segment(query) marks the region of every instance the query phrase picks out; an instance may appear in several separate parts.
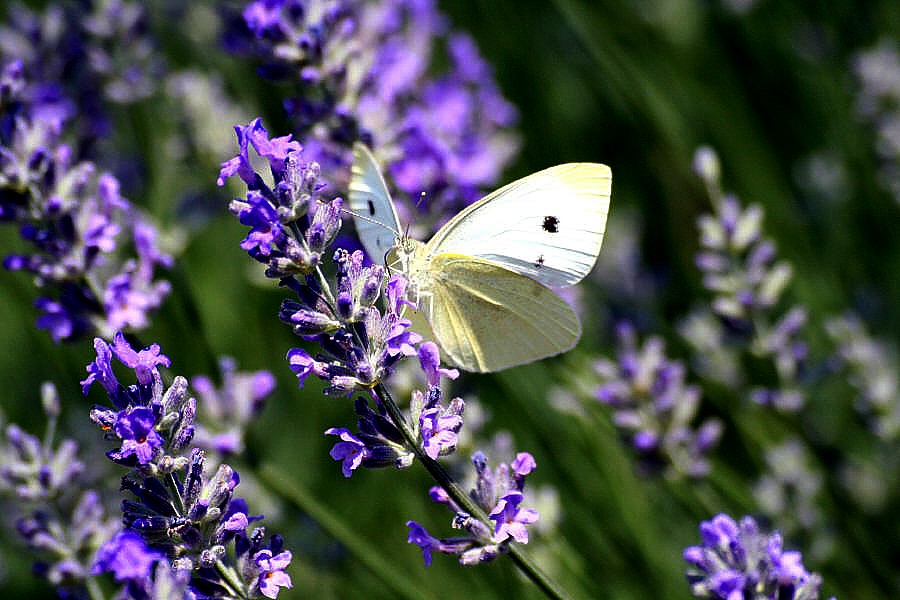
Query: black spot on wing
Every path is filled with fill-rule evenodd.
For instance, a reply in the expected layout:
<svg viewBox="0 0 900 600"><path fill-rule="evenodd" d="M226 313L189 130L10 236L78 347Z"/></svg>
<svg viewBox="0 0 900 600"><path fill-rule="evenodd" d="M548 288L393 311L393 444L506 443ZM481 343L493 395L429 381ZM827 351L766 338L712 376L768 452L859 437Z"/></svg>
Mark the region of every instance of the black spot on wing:
<svg viewBox="0 0 900 600"><path fill-rule="evenodd" d="M370 199L368 199L367 202L369 210L370 216L374 216L375 214L375 207L374 202Z"/></svg>
<svg viewBox="0 0 900 600"><path fill-rule="evenodd" d="M534 264L535 268L540 268L544 266L545 262L544 255L539 255Z"/></svg>
<svg viewBox="0 0 900 600"><path fill-rule="evenodd" d="M543 220L542 227L544 231L551 233L559 233L559 225L560 221L558 217L554 216L545 216Z"/></svg>

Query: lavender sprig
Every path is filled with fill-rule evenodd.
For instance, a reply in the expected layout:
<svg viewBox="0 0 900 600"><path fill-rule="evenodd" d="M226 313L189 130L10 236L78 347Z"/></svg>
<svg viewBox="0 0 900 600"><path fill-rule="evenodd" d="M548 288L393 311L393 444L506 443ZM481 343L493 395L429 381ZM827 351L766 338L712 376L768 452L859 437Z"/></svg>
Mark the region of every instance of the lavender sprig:
<svg viewBox="0 0 900 600"><path fill-rule="evenodd" d="M619 344L617 361L599 359L595 368L603 381L596 391L596 398L614 409L613 423L627 436L639 455L643 468L651 472L662 469L670 476L702 477L708 474L710 467L706 454L716 446L722 433L722 422L715 418L709 418L695 429L690 426L698 411L701 397L699 387L684 384L685 369L682 363L666 359L663 340L655 336L638 347L635 331L628 323L622 323L617 329Z"/></svg>
<svg viewBox="0 0 900 600"><path fill-rule="evenodd" d="M503 496L480 504L467 495L436 460L456 450L464 403L458 398L446 406L441 402L440 378L457 376L455 371L440 368L438 348L432 343L421 343L421 336L409 330L411 322L402 315L412 305L406 297L406 279L395 273L386 284L383 266L364 266L363 254L339 248L332 253L337 275L333 285L325 274L325 255L339 228L342 200L322 194L318 163L303 161L300 144L287 137L270 139L258 119L245 126L236 127L240 149L238 156L222 165L218 184L237 174L248 186L247 197L232 201L230 210L252 229L241 245L254 259L266 265L266 273L297 294L297 300L284 300L279 317L298 335L320 347L321 351L314 356L302 348L291 349L286 356L302 387L312 374L328 383L323 392L328 396L349 398L356 392L365 396L357 399L358 433L343 427L332 427L325 433L340 438L330 453L348 478L357 468L409 467L417 458L468 520L471 528L493 529L492 519L500 529L492 544L510 553L527 574L551 596L561 596L550 581L506 539L528 542L524 527L537 517L521 506L522 495ZM409 415L402 413L384 383L404 357L418 355L428 390L413 392ZM270 173L265 178L252 167L250 148L267 161ZM487 547L482 535L466 548ZM375 306L384 288L384 312Z"/></svg>
<svg viewBox="0 0 900 600"><path fill-rule="evenodd" d="M782 537L777 531L771 534L762 533L751 516L743 517L739 524L726 514L720 514L700 524L700 529L703 545L689 547L684 552L684 558L691 566L686 573L695 597L728 600L769 600L775 598L787 600L818 600L821 581L819 574L806 572L800 552L784 551Z"/></svg>
<svg viewBox="0 0 900 600"><path fill-rule="evenodd" d="M240 454L244 448L243 438L246 428L254 417L262 410L266 397L271 394L275 386L274 376L269 371L239 372L235 361L228 356L219 360L221 375L221 385L218 389L208 376L196 376L191 379L191 387L198 396L200 409L198 421L195 426L194 444L225 456Z"/></svg>
<svg viewBox="0 0 900 600"><path fill-rule="evenodd" d="M776 523L783 534L796 540L805 539L804 547L810 548L813 557L821 560L832 555L835 549L832 528L819 505L825 492L825 475L815 463L808 447L798 438L790 438L784 442L767 449L765 453L766 470L753 486L753 497L761 513Z"/></svg>
<svg viewBox="0 0 900 600"><path fill-rule="evenodd" d="M853 58L852 68L858 80L859 86L856 102L856 109L860 119L873 127L876 135L875 151L881 162L879 169L879 176L882 186L893 195L896 202L900 203L900 168L897 163L900 158L900 78L900 55L895 38L885 37L872 48L858 52Z"/></svg>
<svg viewBox="0 0 900 600"><path fill-rule="evenodd" d="M872 432L887 443L896 440L900 434L900 370L896 349L884 341L873 338L857 315L848 314L826 321L825 330L837 347L837 358L840 366L847 375L848 382L859 393L854 406L862 415L870 420Z"/></svg>
<svg viewBox="0 0 900 600"><path fill-rule="evenodd" d="M25 432L13 423L5 428L4 442L0 447L0 493L11 498L22 513L16 520L16 532L37 556L33 571L63 594L87 590L96 592L91 573L93 555L118 527L117 520L105 510L99 491L87 487L84 464L78 457L78 445L73 439L64 439L55 445L55 434L60 412L59 398L55 386L46 382L42 388L42 402L47 419L47 427L43 441Z"/></svg>
<svg viewBox="0 0 900 600"><path fill-rule="evenodd" d="M537 467L532 456L525 452L519 453L509 465L502 463L494 470L489 468L485 454L478 452L471 459L477 474L476 486L469 494L494 522L493 528L488 528L482 520L475 518L455 502L442 487L436 486L429 491L433 501L446 505L455 515L452 524L454 528L464 530L468 536L444 539L438 539L431 536L423 526L413 520L406 523L410 530L408 542L420 545L426 566L431 564L431 552L437 552L458 556L462 565L470 566L489 562L509 551L509 543L514 540L520 543L527 543L529 538L527 526L537 521L539 517L537 511L519 506L524 498L524 478Z"/></svg>
<svg viewBox="0 0 900 600"><path fill-rule="evenodd" d="M119 329L141 329L148 325L149 313L160 305L171 288L167 282L153 280L156 266L171 266L171 259L157 248L157 231L119 194L119 182L109 173L98 173L97 166L89 162L75 162L73 150L63 141L68 115L59 111L57 105L28 100L23 95L25 84L21 62L12 62L3 66L0 94L0 120L4 125L0 130L0 220L18 224L21 237L34 248L31 254L11 254L4 259L4 268L33 274L37 286L47 291L34 303L42 313L37 322L38 328L47 329L55 341L72 339L93 333L108 335Z"/></svg>
<svg viewBox="0 0 900 600"><path fill-rule="evenodd" d="M801 408L805 400L800 380L807 354L807 347L800 335L807 318L805 308L795 306L779 315L776 308L792 276L791 264L777 259L774 242L764 237L762 229L763 209L757 204L743 209L736 197L722 193L720 186L720 168L717 156L711 148L700 148L695 155L695 170L705 183L714 206L714 214L701 216L699 220L701 250L695 259L703 276L704 287L713 294L711 309L723 326L714 335L727 345L735 346L750 356L771 361L778 378L776 387L758 386L751 388L748 395L754 402L787 411L795 411ZM693 343L697 350L714 346L701 338Z"/></svg>
<svg viewBox="0 0 900 600"><path fill-rule="evenodd" d="M79 118L72 125L75 130L75 151L79 154L92 146L97 139L109 133L111 125L103 100L115 104L129 104L148 97L154 90L163 67L150 37L145 6L141 3L121 0L90 3L87 9L77 3L50 3L42 13L35 12L20 4L11 5L9 12L9 25L0 27L0 65L19 61L27 83L23 95L27 102L51 107L56 114Z"/></svg>
<svg viewBox="0 0 900 600"><path fill-rule="evenodd" d="M290 577L283 571L291 561L291 552L284 550L282 538L276 534L267 540L264 527L247 528L262 516L251 516L245 501L234 495L240 477L228 464L220 464L212 476L207 475L205 451L195 447L188 449L193 437L196 402L188 393L187 380L178 375L166 389L158 367L169 365L169 360L155 344L136 352L119 332L111 345L98 338L94 342L97 358L87 368L89 375L82 383L85 394L95 381L104 388L113 407L93 406L90 419L101 428L107 439L117 439L119 447L106 453L112 461L129 469L120 486L134 497L123 502L123 533L110 541L101 552L96 572L111 571L131 588L146 585L158 557L165 555L175 569L190 572L190 589L197 595L231 598L275 597L280 587L291 587ZM136 383L122 386L112 368L113 357L134 372ZM118 557L129 550L143 557L138 570L123 564Z"/></svg>
<svg viewBox="0 0 900 600"><path fill-rule="evenodd" d="M232 201L230 209L251 230L241 245L252 258L266 265L266 276L279 279L281 284L297 293L297 300L284 300L279 319L292 326L294 333L321 345L324 353L314 357L301 348L292 349L286 357L302 384L311 373L330 382L326 395L347 396L358 391L370 390L387 376L401 356L415 354L413 347L422 337L407 331L411 322L400 315L407 302L405 298L406 280L397 273L384 285L384 268L377 265L364 268L362 252L349 253L339 248L333 255L337 271L334 290L322 271L326 250L334 240L341 225L341 198L328 200L319 195L323 188L317 163L303 162L300 144L285 137L270 139L259 118L247 125L235 128L241 149L239 155L223 164L219 184L234 175L239 175L248 187L247 198ZM268 161L273 183L271 187L253 169L249 154L250 148ZM388 309L383 314L374 307L384 286Z"/></svg>
<svg viewBox="0 0 900 600"><path fill-rule="evenodd" d="M398 207L402 221L420 228L423 235L481 196L480 189L495 183L518 147L510 128L516 120L516 110L503 99L489 69L470 36L452 31L432 0L402 2L343 0L320 7L302 0L263 1L249 2L242 12L244 29L231 32L234 47L251 48L262 64L259 70L264 76L292 86L292 94L283 103L306 147L306 159L319 163L327 179L343 190L349 176L353 141L360 140L372 147L398 189ZM443 50L447 69L434 75ZM415 208L404 200L421 196L425 197Z"/></svg>

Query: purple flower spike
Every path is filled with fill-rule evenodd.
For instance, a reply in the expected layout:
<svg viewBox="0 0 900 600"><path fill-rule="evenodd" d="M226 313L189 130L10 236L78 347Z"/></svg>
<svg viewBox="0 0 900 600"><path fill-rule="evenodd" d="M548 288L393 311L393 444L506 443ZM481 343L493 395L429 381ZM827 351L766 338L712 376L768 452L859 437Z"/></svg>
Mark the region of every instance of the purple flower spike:
<svg viewBox="0 0 900 600"><path fill-rule="evenodd" d="M152 228L142 219L140 211L121 196L119 181L96 164L82 159L79 148L94 145L98 133L88 121L97 115L99 81L88 72L95 59L108 60L106 44L124 40L106 39L98 47L77 38L99 33L85 24L89 23L123 34L113 14L97 7L97 14L86 14L54 7L45 21L26 10L14 11L20 33L5 25L0 33L6 51L29 53L28 61L5 66L0 93L0 120L5 124L0 149L0 221L15 223L29 248L28 253L6 256L3 261L5 268L29 272L44 294L37 302L39 328L48 330L55 341L70 340L86 334L110 335L119 328L141 329L149 323L149 314L160 305L170 289L166 282L153 280L155 266L172 264L160 255L145 255L143 239ZM69 88L56 79L63 74L86 89L71 90L84 98L69 99ZM127 47L140 46L141 33L130 30ZM134 5L127 12L140 18L141 10ZM88 106L76 105L90 96ZM73 57L72 51L92 54ZM9 37L25 36L15 42Z"/></svg>
<svg viewBox="0 0 900 600"><path fill-rule="evenodd" d="M263 61L262 74L293 86L293 95L284 103L309 159L320 164L328 179L343 183L349 171L352 141L361 140L372 146L378 156L391 158L384 165L392 181L399 189L398 199L424 195L425 201L414 207L398 200L401 222L412 221L427 231L481 196L480 188L493 185L517 149L516 137L510 130L516 119L516 110L502 97L490 70L470 37L452 30L433 1L360 3L338 2L330 10L314 11L303 5L262 0L249 4L243 12L244 27L232 35L243 42L240 49L254 52ZM442 70L437 69L438 56L447 56ZM358 72L360 77L348 77L347 72ZM238 165L229 165L229 170L237 173Z"/></svg>
<svg viewBox="0 0 900 600"><path fill-rule="evenodd" d="M687 577L692 586L692 592L697 597L731 600L742 600L746 598L787 598L799 600L816 600L821 579L817 574L807 572L801 562L801 555L796 552L783 552L781 536L778 532L769 535L760 531L755 521L750 517L744 517L739 523L726 514L719 514L710 521L701 523L700 530L703 545L690 547L684 550L684 558L691 566L687 572Z"/></svg>
<svg viewBox="0 0 900 600"><path fill-rule="evenodd" d="M803 307L795 306L783 312L778 308L792 278L792 267L787 261L779 260L774 242L764 236L762 206L754 204L743 207L737 197L721 192L718 160L711 148L700 148L695 159L706 185L714 208L712 213L702 215L698 220L701 249L695 258L704 286L711 296L708 308L701 310L694 323L706 322L704 327L688 328L685 336L697 349L701 364L715 365L732 364L715 375L729 374L720 378L729 386L741 378L738 351L754 359L770 359L780 384L774 388L757 388L750 390L750 399L773 407L783 412L795 412L803 406L806 397L799 380L806 362L807 344L801 339L807 316ZM711 328L716 339L708 340Z"/></svg>

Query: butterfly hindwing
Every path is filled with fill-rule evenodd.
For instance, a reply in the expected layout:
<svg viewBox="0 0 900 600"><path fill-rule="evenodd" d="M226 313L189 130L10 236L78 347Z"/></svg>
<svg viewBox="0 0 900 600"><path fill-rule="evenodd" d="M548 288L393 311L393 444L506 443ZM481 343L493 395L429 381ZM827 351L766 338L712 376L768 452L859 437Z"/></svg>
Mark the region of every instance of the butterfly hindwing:
<svg viewBox="0 0 900 600"><path fill-rule="evenodd" d="M438 342L452 361L465 370L480 372L496 371L561 353L571 348L578 340L582 328L572 308L553 291L536 281L481 258L454 254L441 254L431 258L430 298L423 298L422 303Z"/></svg>
<svg viewBox="0 0 900 600"><path fill-rule="evenodd" d="M592 269L602 245L611 191L611 171L607 166L593 163L570 163L549 168L516 181L503 187L463 210L439 230L427 246L427 254L457 253L485 259L551 287L565 287L578 282Z"/></svg>

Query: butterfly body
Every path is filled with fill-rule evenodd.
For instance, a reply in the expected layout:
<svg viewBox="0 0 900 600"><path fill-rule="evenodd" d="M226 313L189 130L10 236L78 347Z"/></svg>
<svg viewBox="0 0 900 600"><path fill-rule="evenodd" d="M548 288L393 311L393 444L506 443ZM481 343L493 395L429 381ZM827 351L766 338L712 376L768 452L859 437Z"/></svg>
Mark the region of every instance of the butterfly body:
<svg viewBox="0 0 900 600"><path fill-rule="evenodd" d="M360 228L360 219L356 220L364 246L372 257L385 256L387 265L403 272L409 280L409 294L427 320L437 341L452 362L466 370L482 372L496 371L563 352L575 345L582 328L572 307L550 288L575 285L591 270L602 244L611 187L610 168L594 163L573 163L555 166L508 184L463 210L441 228L429 242L424 244L401 235L387 249L383 231L400 232L396 212L373 157L364 146L357 146L350 200L354 211L367 209L384 229L376 235L370 221Z"/></svg>

